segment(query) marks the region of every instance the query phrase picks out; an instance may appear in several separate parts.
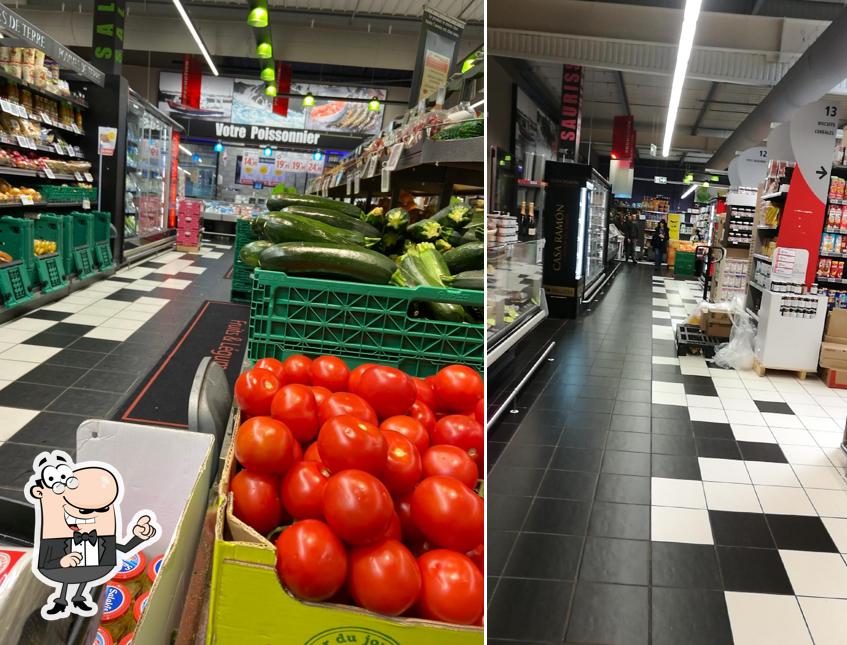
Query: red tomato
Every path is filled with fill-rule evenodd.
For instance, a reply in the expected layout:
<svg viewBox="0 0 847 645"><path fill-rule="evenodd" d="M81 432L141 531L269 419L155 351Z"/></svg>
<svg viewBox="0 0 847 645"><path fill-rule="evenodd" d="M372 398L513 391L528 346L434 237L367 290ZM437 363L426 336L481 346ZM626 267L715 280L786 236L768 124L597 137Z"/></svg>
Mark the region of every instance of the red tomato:
<svg viewBox="0 0 847 645"><path fill-rule="evenodd" d="M416 559L408 549L397 540L386 539L374 545L352 548L349 555L349 564L348 587L355 602L361 607L384 615L395 616L402 614L414 604L421 590L421 575Z"/></svg>
<svg viewBox="0 0 847 645"><path fill-rule="evenodd" d="M481 617L484 610L484 581L483 576L473 562L466 555L443 549L436 549L423 554L418 560L422 578L422 586L417 608L421 616L428 619L463 625L474 625Z"/></svg>
<svg viewBox="0 0 847 645"><path fill-rule="evenodd" d="M411 513L411 507L412 491L400 497L395 498L395 510L400 522L401 532L404 542L408 544L424 542L426 538L413 521Z"/></svg>
<svg viewBox="0 0 847 645"><path fill-rule="evenodd" d="M323 403L332 393L331 391L324 387L320 386L312 386L312 390L317 404L319 408Z"/></svg>
<svg viewBox="0 0 847 645"><path fill-rule="evenodd" d="M416 387L417 393L416 399L431 408L435 407L436 402L435 393L432 385L423 379L415 377L414 376L413 381Z"/></svg>
<svg viewBox="0 0 847 645"><path fill-rule="evenodd" d="M350 544L357 545L372 543L384 537L391 523L394 510L393 501L386 487L374 476L361 470L350 469L337 473L330 478L325 487L323 497L323 513L329 525L337 535Z"/></svg>
<svg viewBox="0 0 847 645"><path fill-rule="evenodd" d="M259 360L254 364L253 369L264 369L273 373L281 384L284 384L284 367L282 362L272 357L264 358Z"/></svg>
<svg viewBox="0 0 847 645"><path fill-rule="evenodd" d="M380 426L380 431L392 431L401 434L411 441L421 456L427 450L430 444L429 434L419 420L408 416L398 415L384 420Z"/></svg>
<svg viewBox="0 0 847 645"><path fill-rule="evenodd" d="M478 467L468 453L460 448L449 445L436 445L428 449L422 458L423 473L424 477L441 475L457 479L473 490L476 485L479 475Z"/></svg>
<svg viewBox="0 0 847 645"><path fill-rule="evenodd" d="M242 373L238 378L235 385L234 394L236 405L249 416L269 415L272 400L279 388L280 383L273 373L262 369L253 369Z"/></svg>
<svg viewBox="0 0 847 645"><path fill-rule="evenodd" d="M390 539L402 541L402 529L399 516L395 510L392 516L391 521L385 535L385 539Z"/></svg>
<svg viewBox="0 0 847 645"><path fill-rule="evenodd" d="M271 407L271 416L276 419L285 423L296 439L301 442L312 441L316 436L319 428L318 409L313 392L309 386L300 384L289 384L282 386L273 399Z"/></svg>
<svg viewBox="0 0 847 645"><path fill-rule="evenodd" d="M376 425L379 423L376 413L372 407L363 399L355 394L347 392L337 392L330 395L320 406L318 410L318 417L321 425L333 417L343 415L349 415Z"/></svg>
<svg viewBox="0 0 847 645"><path fill-rule="evenodd" d="M485 421L485 403L484 398L480 398L475 408L474 417L477 422L484 427Z"/></svg>
<svg viewBox="0 0 847 645"><path fill-rule="evenodd" d="M283 515L278 489L278 478L253 472L249 470L242 470L231 479L230 488L233 495L233 514L259 533L265 535L282 523Z"/></svg>
<svg viewBox="0 0 847 645"><path fill-rule="evenodd" d="M351 389L371 404L381 419L406 413L415 401L417 394L417 390L413 381L408 375L398 369L386 366L374 366L363 373L355 390Z"/></svg>
<svg viewBox="0 0 847 645"><path fill-rule="evenodd" d="M381 431L387 442L387 456L384 469L380 479L393 495L403 494L413 489L415 485L421 479L422 469L421 457L419 451L408 438L397 432L390 430Z"/></svg>
<svg viewBox="0 0 847 645"><path fill-rule="evenodd" d="M438 420L434 429L431 433L431 441L433 445L444 444L456 446L466 451L473 458L481 473L484 468L484 448L485 436L483 428L476 420L464 415L448 415Z"/></svg>
<svg viewBox="0 0 847 645"><path fill-rule="evenodd" d="M329 472L320 462L310 461L302 461L293 465L283 479L281 486L281 501L288 514L295 519L322 519L322 497L325 486L330 476Z"/></svg>
<svg viewBox="0 0 847 645"><path fill-rule="evenodd" d="M342 415L333 418L324 423L319 432L317 443L321 460L333 473L352 468L359 469L378 476L384 469L387 451L387 443L377 426L348 415Z"/></svg>
<svg viewBox="0 0 847 645"><path fill-rule="evenodd" d="M333 392L344 391L348 388L349 370L343 360L333 356L321 356L313 361L310 370L313 384L324 387Z"/></svg>
<svg viewBox="0 0 847 645"><path fill-rule="evenodd" d="M240 425L236 433L235 444L235 456L239 463L246 468L258 473L282 475L287 471L294 462L296 441L290 431L285 424L270 417L261 416L252 418Z"/></svg>
<svg viewBox="0 0 847 645"><path fill-rule="evenodd" d="M297 463L303 460L303 450L302 446L299 442L295 440L293 446L293 454L292 465Z"/></svg>
<svg viewBox="0 0 847 645"><path fill-rule="evenodd" d="M309 445L304 454L303 460L308 461L312 461L322 463L318 449L317 441L316 441Z"/></svg>
<svg viewBox="0 0 847 645"><path fill-rule="evenodd" d="M432 432L436 424L436 418L431 408L419 400L417 400L411 407L409 411L408 416L412 417L420 422L428 433Z"/></svg>
<svg viewBox="0 0 847 645"><path fill-rule="evenodd" d="M439 410L458 413L462 413L472 410L479 399L484 396L484 386L482 378L479 373L469 367L461 365L451 365L440 370L435 377L434 388Z"/></svg>
<svg viewBox="0 0 847 645"><path fill-rule="evenodd" d="M346 579L348 560L345 547L339 539L325 523L312 519L307 519L295 523L284 530L276 540L276 566L278 574L285 585L296 596L303 599L318 602L328 599L340 590Z"/></svg>
<svg viewBox="0 0 847 645"><path fill-rule="evenodd" d="M283 384L293 384L291 383L310 385L312 383L310 370L312 361L307 357L299 354L290 356L283 362Z"/></svg>
<svg viewBox="0 0 847 645"><path fill-rule="evenodd" d="M480 572L484 574L484 568L485 558L484 554L485 550L484 544L481 544L474 549L466 554L474 563L476 565Z"/></svg>
<svg viewBox="0 0 847 645"><path fill-rule="evenodd" d="M376 365L372 363L364 363L351 371L348 383L348 391L355 392L360 380L363 373L371 367Z"/></svg>
<svg viewBox="0 0 847 645"><path fill-rule="evenodd" d="M414 523L434 546L453 550L465 553L484 541L484 502L476 493L459 481L451 477L433 476L425 479L416 487L412 495L411 513Z"/></svg>

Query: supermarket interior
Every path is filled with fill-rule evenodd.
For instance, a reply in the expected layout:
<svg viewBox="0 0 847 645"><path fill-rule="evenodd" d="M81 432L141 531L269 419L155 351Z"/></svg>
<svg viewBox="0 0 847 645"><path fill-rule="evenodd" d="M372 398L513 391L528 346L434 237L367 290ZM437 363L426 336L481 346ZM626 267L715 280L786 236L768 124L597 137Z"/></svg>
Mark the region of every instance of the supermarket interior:
<svg viewBox="0 0 847 645"><path fill-rule="evenodd" d="M696 645L837 644L847 639L847 296L845 101L847 11L841 2L706 0L641 0L633 2L527 0L519 4L488 0L486 17L488 186L487 207L487 642Z"/></svg>
<svg viewBox="0 0 847 645"><path fill-rule="evenodd" d="M122 645L286 643L482 644L485 601L484 550L484 63L483 0L399 2L316 0L54 2L30 0L0 7L0 642L12 644Z"/></svg>

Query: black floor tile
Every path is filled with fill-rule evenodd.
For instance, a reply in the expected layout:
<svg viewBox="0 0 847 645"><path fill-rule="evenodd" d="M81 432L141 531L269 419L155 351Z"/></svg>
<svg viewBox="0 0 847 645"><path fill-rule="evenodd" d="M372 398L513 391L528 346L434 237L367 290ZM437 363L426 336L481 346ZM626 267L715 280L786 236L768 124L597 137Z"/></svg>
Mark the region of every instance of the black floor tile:
<svg viewBox="0 0 847 645"><path fill-rule="evenodd" d="M715 544L724 546L776 548L764 515L760 513L753 513L718 511L709 511L709 517Z"/></svg>
<svg viewBox="0 0 847 645"><path fill-rule="evenodd" d="M663 418L654 416L651 423L651 432L655 435L670 435L686 437L693 437L692 427L692 423L689 419L673 418ZM679 406L657 406L664 408L674 408Z"/></svg>
<svg viewBox="0 0 847 645"><path fill-rule="evenodd" d="M490 530L487 532L485 545L486 549L486 571L489 576L500 576L505 565L506 561L518 535L516 531L508 531Z"/></svg>
<svg viewBox="0 0 847 645"><path fill-rule="evenodd" d="M563 421L552 419L548 416L546 422L542 422L537 416L533 416L522 421L518 427L512 438L513 444L530 445L556 446L562 433L563 427Z"/></svg>
<svg viewBox="0 0 847 645"><path fill-rule="evenodd" d="M569 406L569 414L584 413L599 413L606 414L611 412L615 405L615 400L606 398L575 398Z"/></svg>
<svg viewBox="0 0 847 645"><path fill-rule="evenodd" d="M652 404L651 413L654 421L657 419L668 419L690 421L690 416L687 407L674 405Z"/></svg>
<svg viewBox="0 0 847 645"><path fill-rule="evenodd" d="M650 392L652 388L650 380L626 378L625 374L623 379L621 379L618 386L620 392L628 390L645 391Z"/></svg>
<svg viewBox="0 0 847 645"><path fill-rule="evenodd" d="M567 470L577 470L591 472L599 472L601 467L603 451L599 449L588 449L558 446L554 454L550 466L551 468Z"/></svg>
<svg viewBox="0 0 847 645"><path fill-rule="evenodd" d="M506 449L500 459L501 465L506 466L529 468L546 468L554 450L554 446L526 445L518 445L513 442Z"/></svg>
<svg viewBox="0 0 847 645"><path fill-rule="evenodd" d="M86 373L87 368L75 368L67 366L63 366L59 367L45 363L33 369L17 379L18 382L35 383L45 385L68 387Z"/></svg>
<svg viewBox="0 0 847 645"><path fill-rule="evenodd" d="M650 417L651 415L651 403L618 400L615 405L614 410L614 414L619 415Z"/></svg>
<svg viewBox="0 0 847 645"><path fill-rule="evenodd" d="M614 384L603 386L586 386L579 390L576 402L585 399L595 400L599 399L602 400L609 399L613 400L617 398L618 390L618 386Z"/></svg>
<svg viewBox="0 0 847 645"><path fill-rule="evenodd" d="M646 477L606 473L602 473L599 479L596 496L596 500L632 504L650 504L650 478Z"/></svg>
<svg viewBox="0 0 847 645"><path fill-rule="evenodd" d="M154 353L149 350L146 353L137 355L118 355L114 351L104 357L100 354L95 355L101 360L96 365L97 369L137 374L146 372L153 365L158 357L158 353Z"/></svg>
<svg viewBox="0 0 847 645"><path fill-rule="evenodd" d="M559 446L563 448L601 449L605 446L608 435L607 431L599 429L575 428L566 428L559 440Z"/></svg>
<svg viewBox="0 0 847 645"><path fill-rule="evenodd" d="M530 578L553 580L574 580L576 573L584 537L572 535L555 535L523 532L518 537L505 568L503 575L507 577Z"/></svg>
<svg viewBox="0 0 847 645"><path fill-rule="evenodd" d="M527 580L503 578L499 582L490 603L487 615L487 637L492 638L505 638L525 642L532 641L558 643L562 640L565 630L566 619L570 604L573 587L572 582Z"/></svg>
<svg viewBox="0 0 847 645"><path fill-rule="evenodd" d="M777 550L773 549L766 549L718 546L716 548L723 578L725 590L756 593L793 594L793 589Z"/></svg>
<svg viewBox="0 0 847 645"><path fill-rule="evenodd" d="M565 427L568 429L608 430L611 422L611 415L607 413L580 412L576 411L572 413L569 413L565 421Z"/></svg>
<svg viewBox="0 0 847 645"><path fill-rule="evenodd" d="M104 299L108 300L130 302L134 302L139 298L147 294L138 290L128 289L121 289L112 293Z"/></svg>
<svg viewBox="0 0 847 645"><path fill-rule="evenodd" d="M739 441L737 443L741 453L742 457L745 461L760 461L778 463L788 463L787 459L784 454L780 446L776 444L757 442L745 442Z"/></svg>
<svg viewBox="0 0 847 645"><path fill-rule="evenodd" d="M496 464L507 444L504 442L491 441L489 440L486 445L487 454L488 472L490 473L493 468Z"/></svg>
<svg viewBox="0 0 847 645"><path fill-rule="evenodd" d="M25 341L27 345L33 345L62 348L66 347L74 341L75 337L52 332L52 327L31 337Z"/></svg>
<svg viewBox="0 0 847 645"><path fill-rule="evenodd" d="M508 443L516 432L519 426L516 424L508 423L504 421L498 421L496 425L487 434L488 440L497 442Z"/></svg>
<svg viewBox="0 0 847 645"><path fill-rule="evenodd" d="M794 550L828 552L836 553L838 550L822 521L819 517L767 514L767 521L773 535L777 548L785 550Z"/></svg>
<svg viewBox="0 0 847 645"><path fill-rule="evenodd" d="M579 581L573 601L573 610L567 632L567 640L582 643L606 643L618 645L644 645L648 643L649 608L648 587L634 586Z"/></svg>
<svg viewBox="0 0 847 645"><path fill-rule="evenodd" d="M535 498L524 526L524 531L572 535L585 535L588 520L590 504L585 502L567 500L540 498Z"/></svg>
<svg viewBox="0 0 847 645"><path fill-rule="evenodd" d="M66 451L76 449L76 432L79 426L88 417L50 412L41 412L28 423L12 436L11 441L21 443L61 449Z"/></svg>
<svg viewBox="0 0 847 645"><path fill-rule="evenodd" d="M647 390L620 389L617 394L616 398L620 401L627 401L645 403L651 403L652 397L651 392Z"/></svg>
<svg viewBox="0 0 847 645"><path fill-rule="evenodd" d="M74 314L73 313L54 311L50 310L39 309L25 315L28 318L35 318L45 320L55 320L60 321Z"/></svg>
<svg viewBox="0 0 847 645"><path fill-rule="evenodd" d="M696 441L698 456L704 458L731 459L740 460L742 457L735 440L706 438L697 436Z"/></svg>
<svg viewBox="0 0 847 645"><path fill-rule="evenodd" d="M70 349L108 354L117 348L121 343L117 341L85 337L81 337L74 341L69 347Z"/></svg>
<svg viewBox="0 0 847 645"><path fill-rule="evenodd" d="M639 585L648 585L650 576L650 541L620 539L589 536L586 541L582 564L580 568L579 579L589 581Z"/></svg>
<svg viewBox="0 0 847 645"><path fill-rule="evenodd" d="M788 404L783 402L759 401L755 401L756 406L760 412L786 414L793 415L794 413Z"/></svg>
<svg viewBox="0 0 847 645"><path fill-rule="evenodd" d="M665 542L652 542L652 585L657 586L716 589L722 589L721 578L714 547L710 545L689 544Z"/></svg>
<svg viewBox="0 0 847 645"><path fill-rule="evenodd" d="M658 477L680 479L701 480L699 464L696 457L670 455L652 454L651 472L653 477Z"/></svg>
<svg viewBox="0 0 847 645"><path fill-rule="evenodd" d="M694 421L692 424L692 429L695 437L700 438L720 439L729 440L734 440L734 436L730 423L721 423Z"/></svg>
<svg viewBox="0 0 847 645"><path fill-rule="evenodd" d="M595 473L580 471L572 471L549 469L537 494L542 497L588 501L593 500L597 477Z"/></svg>
<svg viewBox="0 0 847 645"><path fill-rule="evenodd" d="M594 503L588 531L589 535L605 537L611 537L640 540L648 540L650 536L650 507L645 505L624 504L598 501Z"/></svg>
<svg viewBox="0 0 847 645"><path fill-rule="evenodd" d="M0 444L0 488L11 489L22 492L24 487L32 474L32 464L37 455L45 449L44 445L15 443L8 441Z"/></svg>
<svg viewBox="0 0 847 645"><path fill-rule="evenodd" d="M649 453L651 444L651 434L632 432L622 432L614 431L609 433L606 445L606 450L613 450Z"/></svg>
<svg viewBox="0 0 847 645"><path fill-rule="evenodd" d="M137 375L93 369L88 372L74 384L74 387L95 390L125 394L138 379Z"/></svg>
<svg viewBox="0 0 847 645"><path fill-rule="evenodd" d="M714 382L711 377L705 376L687 375L683 377L686 394L708 396L717 396L717 391L715 387Z"/></svg>
<svg viewBox="0 0 847 645"><path fill-rule="evenodd" d="M682 456L687 456L691 457L696 456L696 448L695 441L687 436L652 434L651 451L654 454L658 454Z"/></svg>
<svg viewBox="0 0 847 645"><path fill-rule="evenodd" d="M720 591L704 589L675 589L656 587L651 590L652 630L652 645L734 645L724 594Z"/></svg>
<svg viewBox="0 0 847 645"><path fill-rule="evenodd" d="M610 430L615 431L620 431L644 433L650 433L651 429L651 421L649 417L620 415L613 415L611 421Z"/></svg>
<svg viewBox="0 0 847 645"><path fill-rule="evenodd" d="M607 473L627 475L646 476L650 476L650 455L646 453L627 452L611 450L606 450L604 457L602 468L602 472Z"/></svg>
<svg viewBox="0 0 847 645"><path fill-rule="evenodd" d="M652 367L652 380L656 381L673 382L684 382L679 366L675 365L654 364Z"/></svg>
<svg viewBox="0 0 847 645"><path fill-rule="evenodd" d="M95 417L101 417L106 416L120 398L120 394L74 388L70 388L53 401L46 409L51 411Z"/></svg>
<svg viewBox="0 0 847 645"><path fill-rule="evenodd" d="M513 467L503 464L501 458L493 470L486 486L486 493L522 496L534 496L544 475L544 469L526 468Z"/></svg>
<svg viewBox="0 0 847 645"><path fill-rule="evenodd" d="M57 334L72 336L78 339L95 327L95 326L75 324L63 322L60 322L52 326L47 331Z"/></svg>
<svg viewBox="0 0 847 645"><path fill-rule="evenodd" d="M48 359L44 364L59 365L64 365L81 368L91 368L103 359L103 355L98 353L65 348Z"/></svg>
<svg viewBox="0 0 847 645"><path fill-rule="evenodd" d="M61 386L44 385L30 382L15 381L9 384L0 391L0 406L29 409L30 410L42 410L63 393L65 388Z"/></svg>
<svg viewBox="0 0 847 645"><path fill-rule="evenodd" d="M543 394L534 400L533 407L534 410L540 410L555 411L561 413L565 413L569 408L575 398L575 392L569 393Z"/></svg>
<svg viewBox="0 0 847 645"><path fill-rule="evenodd" d="M532 497L497 494L488 494L486 501L488 508L488 530L520 531L533 501Z"/></svg>

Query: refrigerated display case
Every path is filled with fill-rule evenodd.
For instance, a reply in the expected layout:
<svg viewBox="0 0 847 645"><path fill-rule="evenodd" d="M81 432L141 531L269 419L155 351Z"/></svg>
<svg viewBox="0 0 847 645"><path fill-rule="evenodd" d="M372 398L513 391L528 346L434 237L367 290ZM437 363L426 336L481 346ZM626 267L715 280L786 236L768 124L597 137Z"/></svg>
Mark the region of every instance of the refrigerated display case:
<svg viewBox="0 0 847 645"><path fill-rule="evenodd" d="M608 217L610 184L590 165L562 162L547 161L545 173L546 187L543 227L546 243L543 253L543 283L551 316L573 318L578 316L584 302L589 300L601 285L606 274L607 258Z"/></svg>

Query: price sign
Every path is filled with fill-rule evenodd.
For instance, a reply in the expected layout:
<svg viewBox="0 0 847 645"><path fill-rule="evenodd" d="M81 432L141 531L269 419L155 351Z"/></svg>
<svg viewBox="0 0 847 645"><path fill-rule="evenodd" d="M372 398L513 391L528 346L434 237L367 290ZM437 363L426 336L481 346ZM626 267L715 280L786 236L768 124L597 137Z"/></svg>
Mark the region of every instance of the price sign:
<svg viewBox="0 0 847 645"><path fill-rule="evenodd" d="M348 196L352 196L353 182L353 176L349 173L346 180L346 193L344 193Z"/></svg>
<svg viewBox="0 0 847 645"><path fill-rule="evenodd" d="M84 177L83 176L80 172L76 171L78 172L74 172L74 176L77 181L83 181Z"/></svg>
<svg viewBox="0 0 847 645"><path fill-rule="evenodd" d="M55 179L55 175L52 169L48 167L44 167L42 170L46 177L50 179Z"/></svg>
<svg viewBox="0 0 847 645"><path fill-rule="evenodd" d="M404 146L402 142L394 145L390 150L389 157L386 167L388 170L390 172L395 170L399 162L400 157L402 154Z"/></svg>
<svg viewBox="0 0 847 645"><path fill-rule="evenodd" d="M21 204L27 206L33 205L33 200L31 196L27 195L21 195L20 198Z"/></svg>
<svg viewBox="0 0 847 645"><path fill-rule="evenodd" d="M79 128L76 124L77 123L72 123L70 127L70 128L73 132L78 134L81 132Z"/></svg>
<svg viewBox="0 0 847 645"><path fill-rule="evenodd" d="M359 194L360 192L360 188L361 172L356 172L354 177L353 188L354 194Z"/></svg>
<svg viewBox="0 0 847 645"><path fill-rule="evenodd" d="M375 175L378 159L378 155L374 153L368 160L367 165L365 171L365 178L369 178Z"/></svg>
<svg viewBox="0 0 847 645"><path fill-rule="evenodd" d="M64 154L62 146L58 143L53 143L53 147L56 153L61 155Z"/></svg>
<svg viewBox="0 0 847 645"><path fill-rule="evenodd" d="M84 175L85 180L89 182L93 182L94 179L92 174L88 172L85 172Z"/></svg>
<svg viewBox="0 0 847 645"><path fill-rule="evenodd" d="M53 125L52 119L50 117L46 112L41 112L41 120L45 123L49 125Z"/></svg>
<svg viewBox="0 0 847 645"><path fill-rule="evenodd" d="M91 208L90 200L88 199L83 199L82 202L82 208L87 210Z"/></svg>
<svg viewBox="0 0 847 645"><path fill-rule="evenodd" d="M71 146L66 144L65 148L66 150L66 154L71 157L76 157L77 155L75 149Z"/></svg>
<svg viewBox="0 0 847 645"><path fill-rule="evenodd" d="M0 108L4 112L11 114L16 114L16 111L13 111L11 103L6 99L0 99Z"/></svg>
<svg viewBox="0 0 847 645"><path fill-rule="evenodd" d="M386 192L386 193L390 191L390 180L391 172L388 168L387 164L384 164L381 173L381 192Z"/></svg>
<svg viewBox="0 0 847 645"><path fill-rule="evenodd" d="M335 180L333 186L336 187L340 185L343 179L344 174L343 171L342 172L338 172L335 176Z"/></svg>

